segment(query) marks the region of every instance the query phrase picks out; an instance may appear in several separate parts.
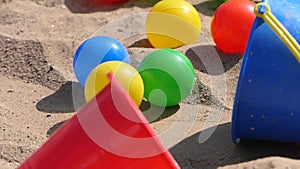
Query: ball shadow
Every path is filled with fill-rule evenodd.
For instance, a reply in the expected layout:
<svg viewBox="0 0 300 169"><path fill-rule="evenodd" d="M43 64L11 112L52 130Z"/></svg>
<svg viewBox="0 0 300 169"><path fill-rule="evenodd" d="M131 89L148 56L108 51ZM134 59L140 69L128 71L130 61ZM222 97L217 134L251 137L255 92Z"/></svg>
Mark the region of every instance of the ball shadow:
<svg viewBox="0 0 300 169"><path fill-rule="evenodd" d="M180 108L180 105L176 105L171 107L162 107L156 106L147 101L143 100L142 103L139 108L143 113L143 114L149 122L149 123L153 123L164 119L169 117L176 113Z"/></svg>
<svg viewBox="0 0 300 169"><path fill-rule="evenodd" d="M69 10L74 13L91 13L103 11L111 11L116 10L120 8L130 8L135 6L143 8L151 7L160 0L131 0L123 1L119 0L119 2L116 0L114 1L116 2L112 2L108 0L65 0L64 3Z"/></svg>
<svg viewBox="0 0 300 169"><path fill-rule="evenodd" d="M191 61L195 69L199 70L201 72L211 75L220 75L226 72L236 65L243 58L243 54L229 54L225 53L220 50L215 46L211 45L205 45L203 46L195 46L188 49L185 54ZM223 65L220 65L220 61L221 63ZM222 66L224 67L219 67Z"/></svg>
<svg viewBox="0 0 300 169"><path fill-rule="evenodd" d="M127 47L130 48L136 48L134 47L139 48L154 48L148 39L142 39L140 40L135 42L129 46Z"/></svg>
<svg viewBox="0 0 300 169"><path fill-rule="evenodd" d="M226 123L224 124L218 125L216 129L213 134L209 137L207 141L203 143L198 143L199 135L207 130L211 130L214 128L209 128L191 136L185 139L170 149L171 153L182 168L196 169L201 168L215 168L227 165L234 164L271 156L280 156L299 159L300 157L300 146L296 144L267 141L253 140L245 140L240 144L237 145L232 142L230 131L230 123Z"/></svg>
<svg viewBox="0 0 300 169"><path fill-rule="evenodd" d="M208 16L212 16L217 8L223 3L223 0L210 0L208 1L202 2L196 5L193 6L197 9L198 13L199 12L203 14Z"/></svg>
<svg viewBox="0 0 300 169"><path fill-rule="evenodd" d="M67 7L71 12L76 13L92 13L102 11L110 11L115 10L121 7L123 7L122 6L124 2L116 3L111 3L107 0L65 0L64 2Z"/></svg>
<svg viewBox="0 0 300 169"><path fill-rule="evenodd" d="M83 94L84 96L83 90L79 83L77 82L68 81L60 87L61 88L54 93L46 97L39 101L36 105L37 110L48 113L71 113L76 111L79 106L77 105L83 105L84 103L84 99Z"/></svg>
<svg viewBox="0 0 300 169"><path fill-rule="evenodd" d="M62 126L63 126L64 123L68 121L66 120L61 122L60 122L52 126L47 132L47 137L49 137L54 133Z"/></svg>

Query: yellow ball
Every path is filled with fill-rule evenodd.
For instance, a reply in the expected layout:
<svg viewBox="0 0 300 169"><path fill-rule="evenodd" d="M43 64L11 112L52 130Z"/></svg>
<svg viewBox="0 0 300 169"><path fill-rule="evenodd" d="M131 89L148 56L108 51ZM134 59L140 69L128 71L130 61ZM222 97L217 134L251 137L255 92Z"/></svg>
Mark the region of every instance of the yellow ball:
<svg viewBox="0 0 300 169"><path fill-rule="evenodd" d="M175 48L181 46L185 44L194 44L198 39L200 35L201 29L201 22L200 17L196 9L188 2L184 0L164 0L159 2L152 8L147 17L146 24L146 32L149 40L152 45L156 48Z"/></svg>
<svg viewBox="0 0 300 169"><path fill-rule="evenodd" d="M141 103L143 98L144 92L144 86L143 81L140 75L136 69L130 65L124 62L118 61L109 61L101 64L94 68L87 78L84 90L85 96L85 98L87 102L89 101L99 93L103 88L109 84L109 79L107 78L107 74L111 72L114 74L114 75L129 94L130 96L136 104L138 107Z"/></svg>

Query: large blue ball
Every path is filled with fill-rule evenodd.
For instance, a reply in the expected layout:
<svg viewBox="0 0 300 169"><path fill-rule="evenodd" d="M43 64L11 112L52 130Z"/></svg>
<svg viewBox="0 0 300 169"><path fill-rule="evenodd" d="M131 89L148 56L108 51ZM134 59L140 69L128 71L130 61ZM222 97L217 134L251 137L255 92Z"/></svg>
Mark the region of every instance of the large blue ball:
<svg viewBox="0 0 300 169"><path fill-rule="evenodd" d="M76 77L81 85L84 86L87 78L90 73L94 68L100 64L105 62L114 60L126 62L126 63L130 64L130 58L128 53L126 49L120 42L113 38L106 36L94 36L84 41L78 48L75 54L73 62L73 67Z"/></svg>

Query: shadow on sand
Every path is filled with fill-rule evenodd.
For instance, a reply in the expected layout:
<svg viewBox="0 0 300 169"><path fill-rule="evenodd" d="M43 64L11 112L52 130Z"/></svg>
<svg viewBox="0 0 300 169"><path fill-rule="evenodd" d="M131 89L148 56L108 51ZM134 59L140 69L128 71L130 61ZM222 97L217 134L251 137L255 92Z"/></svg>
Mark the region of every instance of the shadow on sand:
<svg viewBox="0 0 300 169"><path fill-rule="evenodd" d="M185 139L170 149L170 151L176 160L182 168L196 169L203 168L216 168L222 166L244 162L270 156L280 156L300 159L300 146L296 144L275 142L267 141L247 140L243 140L242 143L237 145L232 142L230 132L230 123L226 123L224 124L218 125L215 131L205 143L199 143L198 140L200 132L189 137ZM211 130L211 128L205 130Z"/></svg>
<svg viewBox="0 0 300 169"><path fill-rule="evenodd" d="M188 49L185 54L191 61L195 69L196 69L204 73L206 73L210 75L218 75L222 74L226 72L236 65L243 58L243 54L227 54L219 50L216 46L210 45L198 45L200 46L195 46Z"/></svg>
<svg viewBox="0 0 300 169"><path fill-rule="evenodd" d="M36 105L37 110L47 113L70 113L74 112L85 103L83 89L78 82L76 82L68 81L60 87L61 88L54 93L46 97L39 101Z"/></svg>
<svg viewBox="0 0 300 169"><path fill-rule="evenodd" d="M67 7L71 12L76 13L91 13L103 11L111 11L116 10L120 8L128 8L136 6L138 7L145 8L154 6L159 0L139 0L123 1L119 0L119 2L111 2L108 0L65 0L64 2Z"/></svg>

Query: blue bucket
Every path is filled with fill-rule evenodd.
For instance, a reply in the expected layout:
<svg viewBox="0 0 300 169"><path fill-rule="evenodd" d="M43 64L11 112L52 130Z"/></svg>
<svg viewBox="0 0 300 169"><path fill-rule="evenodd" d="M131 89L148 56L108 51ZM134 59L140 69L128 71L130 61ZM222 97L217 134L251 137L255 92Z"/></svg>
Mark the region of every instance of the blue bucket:
<svg viewBox="0 0 300 169"><path fill-rule="evenodd" d="M253 25L248 42L242 65L237 88L233 110L232 123L232 138L235 143L239 143L243 139L257 139L287 142L300 143L300 65L296 58L295 53L291 52L291 46L287 45L282 39L287 37L280 37L268 22L260 17L257 17ZM267 4L271 10L272 14L295 40L297 45L300 41L300 0L269 0L262 3ZM261 13L265 11L264 6L260 6Z"/></svg>

